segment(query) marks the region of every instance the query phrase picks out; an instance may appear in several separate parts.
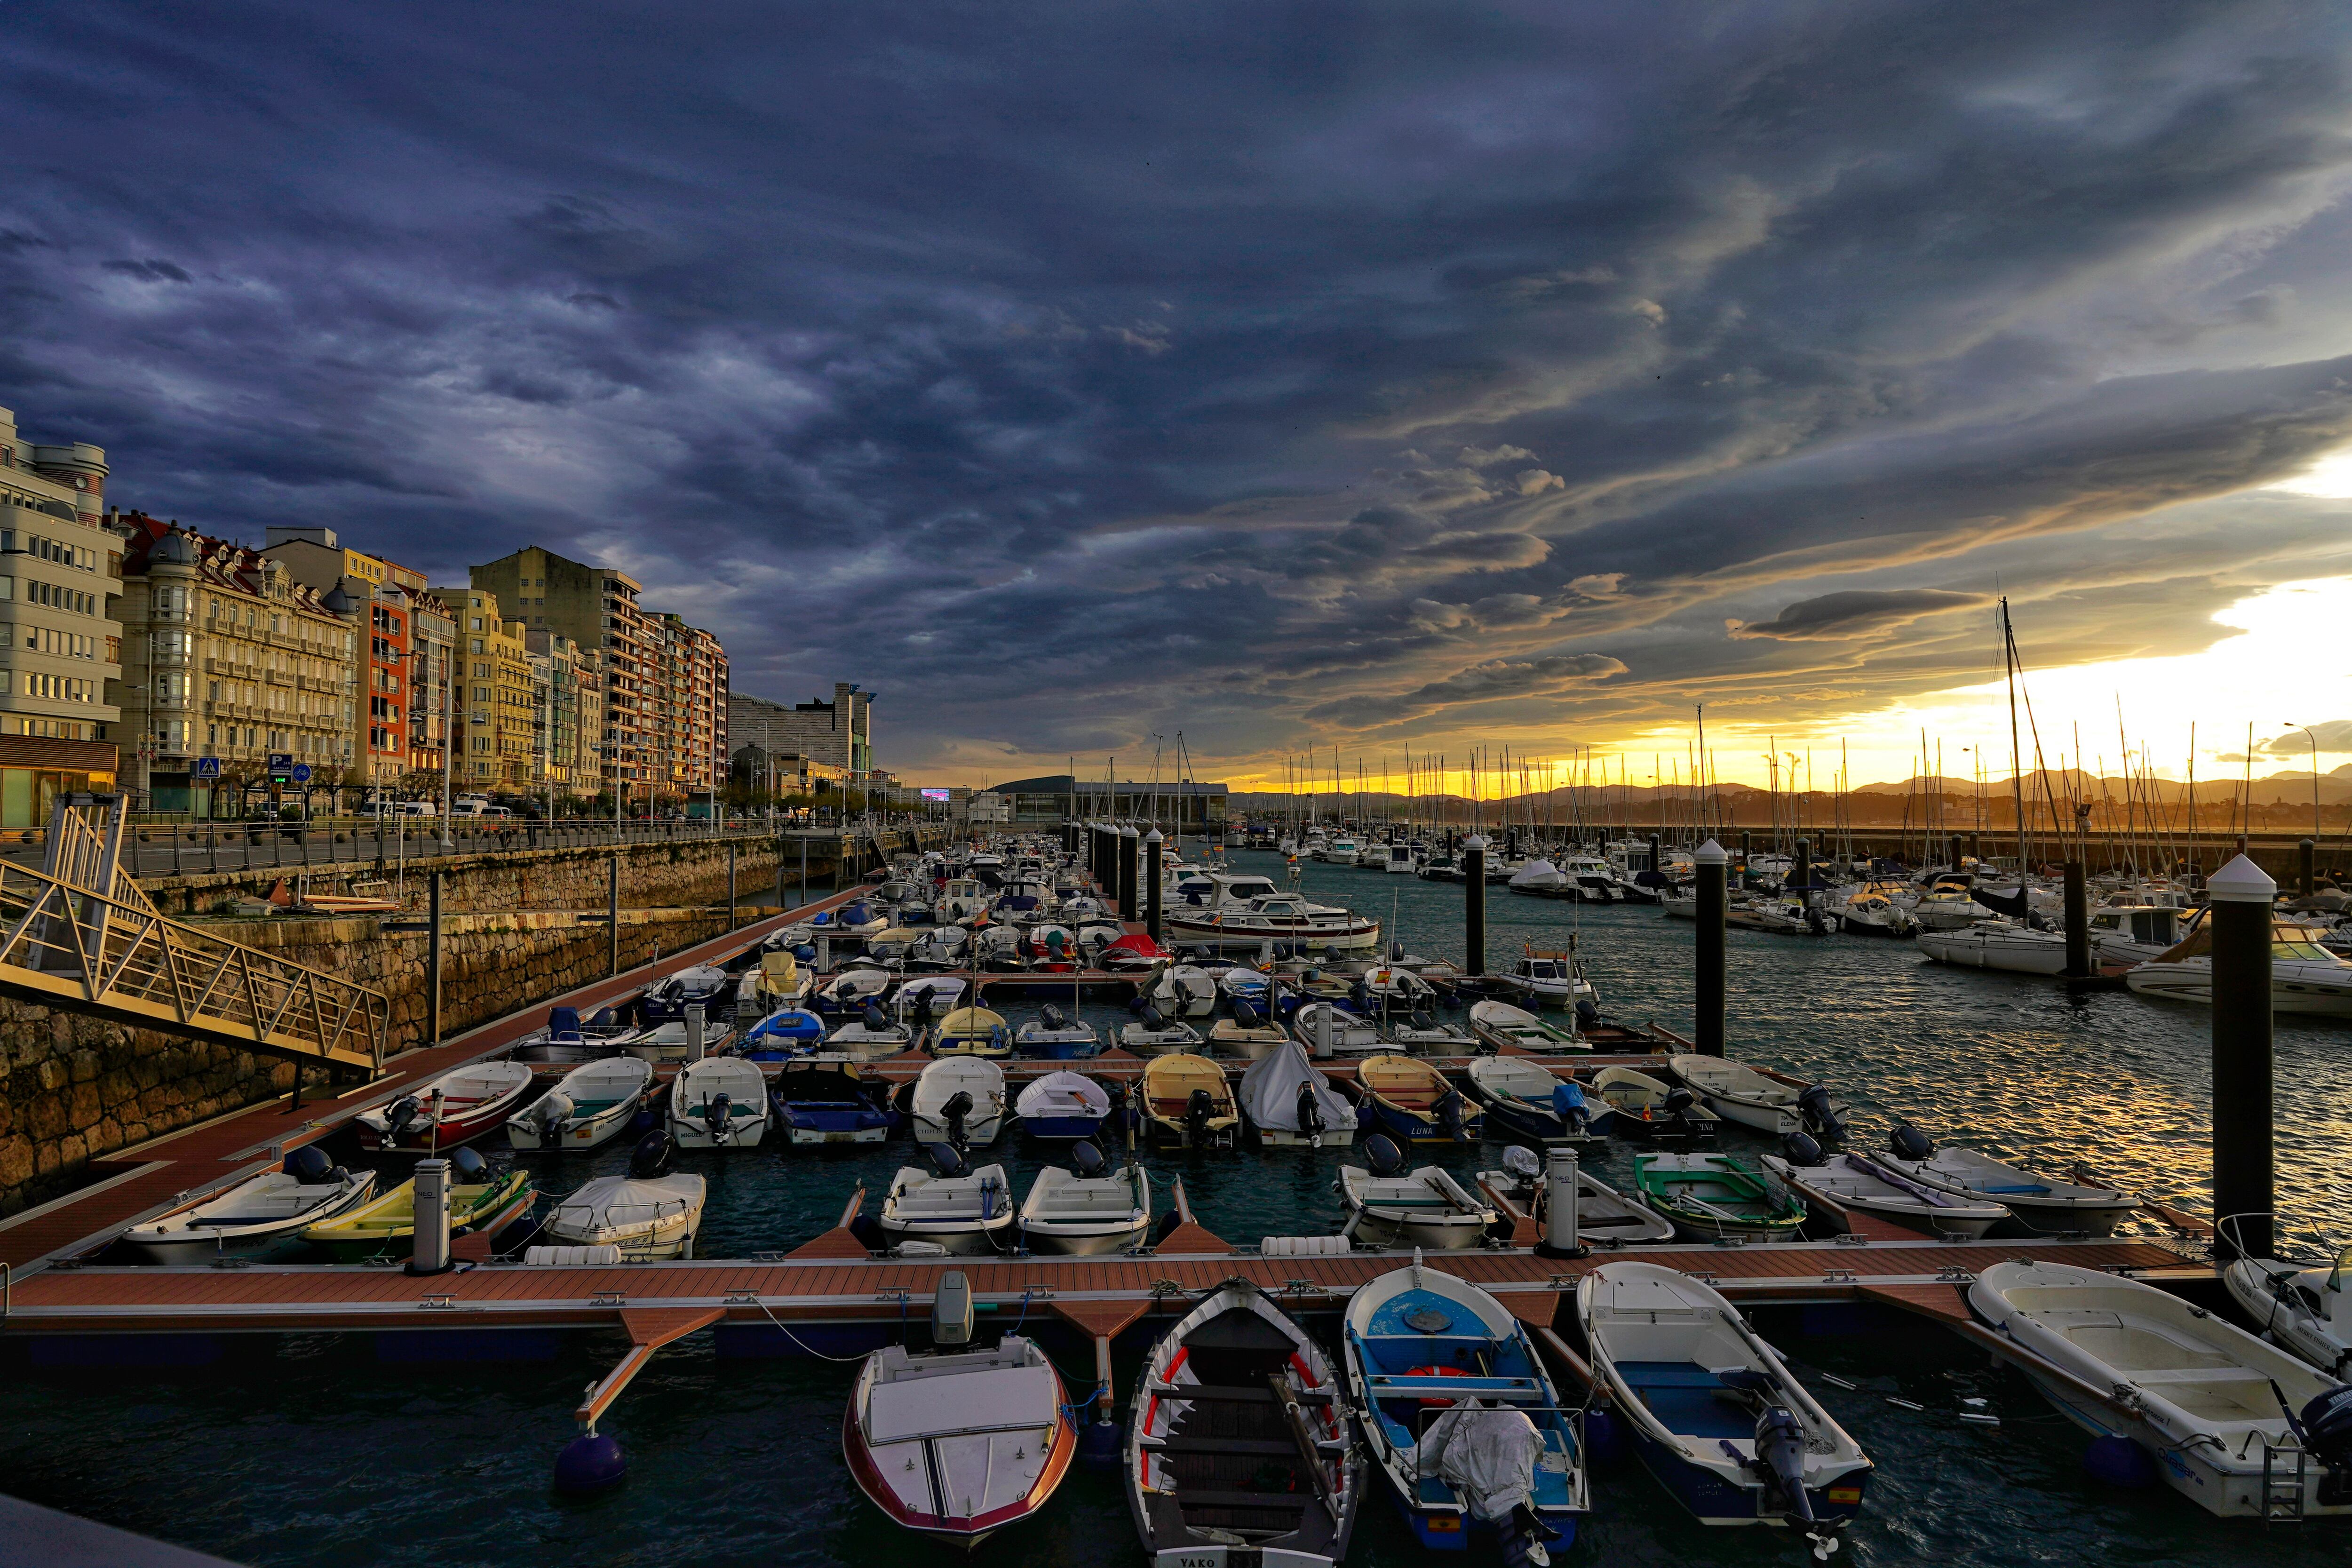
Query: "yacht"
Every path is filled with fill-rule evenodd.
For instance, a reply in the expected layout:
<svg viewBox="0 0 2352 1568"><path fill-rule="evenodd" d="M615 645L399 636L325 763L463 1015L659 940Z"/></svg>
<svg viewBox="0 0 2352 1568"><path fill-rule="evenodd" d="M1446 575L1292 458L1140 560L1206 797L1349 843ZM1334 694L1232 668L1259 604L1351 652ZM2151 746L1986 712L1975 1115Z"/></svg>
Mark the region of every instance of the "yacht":
<svg viewBox="0 0 2352 1568"><path fill-rule="evenodd" d="M1354 950L1378 947L1381 922L1339 907L1312 903L1299 894L1282 892L1264 875L1211 873L1209 891L1200 892L1188 885L1186 902L1167 914L1168 939L1172 945L1204 945L1219 951L1255 952L1265 941L1307 948Z"/></svg>
<svg viewBox="0 0 2352 1568"><path fill-rule="evenodd" d="M2104 906L2089 911L2088 932L2095 957L2100 963L2141 963L2159 958L2180 942L2189 911L2174 906L2126 904Z"/></svg>
<svg viewBox="0 0 2352 1568"><path fill-rule="evenodd" d="M2352 962L2321 946L2318 927L2288 919L2273 919L2272 952L2273 1012L2326 1016L2352 1016ZM2126 985L2139 994L2210 1005L2212 1001L2211 938L2204 910L2194 913L2184 940L2159 958L2140 963L2124 975Z"/></svg>

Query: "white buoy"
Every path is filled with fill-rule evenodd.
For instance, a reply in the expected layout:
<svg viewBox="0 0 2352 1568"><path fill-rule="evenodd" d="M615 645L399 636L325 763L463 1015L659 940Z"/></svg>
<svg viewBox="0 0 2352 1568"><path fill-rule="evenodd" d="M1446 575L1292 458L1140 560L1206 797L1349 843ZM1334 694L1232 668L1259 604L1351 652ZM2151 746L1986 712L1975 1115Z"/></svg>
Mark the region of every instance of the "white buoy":
<svg viewBox="0 0 2352 1568"><path fill-rule="evenodd" d="M701 1004L691 1004L685 1008L685 1028L687 1039L687 1059L691 1062L699 1062L705 1058L705 1006Z"/></svg>
<svg viewBox="0 0 2352 1568"><path fill-rule="evenodd" d="M450 1267L450 1161L439 1158L420 1160L415 1166L413 1215L413 1251L408 1271L420 1276L446 1272Z"/></svg>
<svg viewBox="0 0 2352 1568"><path fill-rule="evenodd" d="M1579 1247L1577 1201L1579 1180L1579 1161L1575 1151L1568 1149L1549 1150L1547 1170L1547 1209L1545 1233L1546 1247L1558 1253L1573 1254Z"/></svg>

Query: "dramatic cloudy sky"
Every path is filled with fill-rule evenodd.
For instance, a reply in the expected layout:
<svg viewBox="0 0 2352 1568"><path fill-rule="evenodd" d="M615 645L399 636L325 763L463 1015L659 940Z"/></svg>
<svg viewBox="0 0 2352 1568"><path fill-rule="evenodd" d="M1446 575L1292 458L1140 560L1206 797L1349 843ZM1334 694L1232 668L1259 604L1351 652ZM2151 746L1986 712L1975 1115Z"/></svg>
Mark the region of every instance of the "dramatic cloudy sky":
<svg viewBox="0 0 2352 1568"><path fill-rule="evenodd" d="M2352 103L2344 8L2294 4L1346 5L1085 4L120 5L10 5L0 64L0 392L30 437L106 446L115 500L234 535L311 521L443 576L529 541L628 567L648 596L722 633L739 689L793 700L852 679L883 692L884 761L924 778L1003 776L1117 751L1123 769L1179 731L1211 774L1269 777L1309 744L1373 760L1488 744L1555 760L1579 745L1676 752L1701 700L1727 775L1755 776L1761 749L1856 747L1861 777L1898 772L1922 722L1953 751L1990 732L1972 686L1999 676L1994 596L2011 596L2044 730L2126 721L2166 766L2244 746L2347 714L2352 423Z"/></svg>

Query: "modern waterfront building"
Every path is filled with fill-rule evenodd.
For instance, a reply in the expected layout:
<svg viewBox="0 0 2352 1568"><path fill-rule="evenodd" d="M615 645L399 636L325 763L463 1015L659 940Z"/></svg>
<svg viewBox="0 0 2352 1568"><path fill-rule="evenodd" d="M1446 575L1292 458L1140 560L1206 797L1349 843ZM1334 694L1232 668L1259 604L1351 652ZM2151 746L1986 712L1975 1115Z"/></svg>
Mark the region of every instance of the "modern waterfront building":
<svg viewBox="0 0 2352 1568"><path fill-rule="evenodd" d="M727 695L727 733L734 742L755 743L768 752L801 758L848 778L861 778L874 770L872 706L877 694L864 691L856 683L835 682L833 698L789 705L733 691Z"/></svg>
<svg viewBox="0 0 2352 1568"><path fill-rule="evenodd" d="M605 710L602 654L547 627L532 627L524 632L524 641L532 664L534 698L534 748L541 786L557 795L594 794L601 780L601 741Z"/></svg>

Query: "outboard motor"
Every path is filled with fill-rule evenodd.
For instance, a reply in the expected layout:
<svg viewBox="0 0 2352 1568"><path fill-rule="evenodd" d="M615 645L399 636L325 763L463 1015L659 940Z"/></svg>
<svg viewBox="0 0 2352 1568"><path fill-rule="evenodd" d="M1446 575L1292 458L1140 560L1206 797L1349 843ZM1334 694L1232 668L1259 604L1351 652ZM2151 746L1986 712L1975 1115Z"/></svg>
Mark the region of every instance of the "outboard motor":
<svg viewBox="0 0 2352 1568"><path fill-rule="evenodd" d="M545 1095L532 1110L542 1138L552 1138L576 1108L572 1099L558 1089Z"/></svg>
<svg viewBox="0 0 2352 1568"><path fill-rule="evenodd" d="M327 1153L315 1145L305 1145L289 1152L285 1157L282 1167L283 1173L294 1176L301 1184L311 1185L324 1184L332 1179L333 1164Z"/></svg>
<svg viewBox="0 0 2352 1568"><path fill-rule="evenodd" d="M1402 1166L1402 1155L1397 1145L1385 1135L1375 1135L1365 1143L1365 1155L1375 1176L1393 1176Z"/></svg>
<svg viewBox="0 0 2352 1568"><path fill-rule="evenodd" d="M451 1152L448 1157L457 1184L478 1184L487 1183L490 1178L490 1169L480 1154L473 1149L461 1147Z"/></svg>
<svg viewBox="0 0 2352 1568"><path fill-rule="evenodd" d="M1246 1029L1258 1027L1263 1020L1256 1007L1244 999L1236 997L1232 1001L1231 1008L1234 1018L1240 1026Z"/></svg>
<svg viewBox="0 0 2352 1568"><path fill-rule="evenodd" d="M940 1117L946 1129L949 1144L960 1151L967 1146L966 1120L973 1106L973 1100L968 1091L958 1090L940 1106Z"/></svg>
<svg viewBox="0 0 2352 1568"><path fill-rule="evenodd" d="M1433 1030L1436 1026L1435 1016L1423 1006L1416 1006L1410 1016L1409 1021L1412 1027L1421 1031Z"/></svg>
<svg viewBox="0 0 2352 1568"><path fill-rule="evenodd" d="M420 1097L411 1094L397 1100L385 1110L384 1117L387 1142L396 1142L404 1137L410 1123L421 1119L425 1113Z"/></svg>
<svg viewBox="0 0 2352 1568"><path fill-rule="evenodd" d="M1544 1167L1541 1158L1532 1150L1521 1145L1513 1144L1503 1150L1502 1162L1505 1171L1519 1184L1531 1189L1542 1177Z"/></svg>
<svg viewBox="0 0 2352 1568"><path fill-rule="evenodd" d="M1799 1093L1797 1104L1806 1128L1823 1142L1843 1142L1848 1131L1832 1107L1826 1087L1813 1083Z"/></svg>
<svg viewBox="0 0 2352 1568"><path fill-rule="evenodd" d="M1434 1115L1440 1129L1447 1138L1457 1143L1468 1142L1468 1134L1465 1122L1463 1101L1458 1091L1450 1091L1434 1106Z"/></svg>
<svg viewBox="0 0 2352 1568"><path fill-rule="evenodd" d="M1317 1138L1328 1129L1312 1081L1299 1084L1295 1103L1295 1119L1298 1134L1303 1137Z"/></svg>
<svg viewBox="0 0 2352 1568"><path fill-rule="evenodd" d="M702 1118L706 1130L714 1142L723 1142L729 1138L731 1127L731 1097L722 1091L707 1100L702 1112Z"/></svg>
<svg viewBox="0 0 2352 1568"><path fill-rule="evenodd" d="M1911 1122L1904 1121L1898 1123L1889 1135L1889 1148L1897 1157L1908 1161L1917 1162L1928 1160L1934 1152L1933 1142Z"/></svg>
<svg viewBox="0 0 2352 1568"><path fill-rule="evenodd" d="M1691 1114L1697 1102L1689 1089L1678 1087L1670 1090L1663 1103L1663 1107L1674 1124L1673 1135L1685 1138L1695 1136L1698 1128Z"/></svg>
<svg viewBox="0 0 2352 1568"><path fill-rule="evenodd" d="M1389 962L1393 964L1402 963L1405 955L1404 944L1400 941L1394 941L1390 943L1388 953Z"/></svg>
<svg viewBox="0 0 2352 1568"><path fill-rule="evenodd" d="M1802 1131L1794 1131L1785 1135L1782 1142L1784 1155L1792 1165L1803 1168L1816 1167L1824 1163L1824 1155L1821 1145L1811 1136Z"/></svg>
<svg viewBox="0 0 2352 1568"><path fill-rule="evenodd" d="M1040 1010L1040 1022L1044 1028L1049 1031L1060 1031L1069 1027L1069 1019L1055 1005L1046 1004Z"/></svg>
<svg viewBox="0 0 2352 1568"><path fill-rule="evenodd" d="M934 987L923 986L913 991L913 1000L908 1015L911 1026L919 1030L928 1025L938 999L938 993Z"/></svg>
<svg viewBox="0 0 2352 1568"><path fill-rule="evenodd" d="M629 1174L635 1179L654 1180L669 1174L674 1162L676 1145L668 1131L657 1129L642 1138L632 1150L629 1164Z"/></svg>
<svg viewBox="0 0 2352 1568"><path fill-rule="evenodd" d="M2317 1500L2323 1506L2352 1505L2352 1386L2339 1385L2308 1402L2293 1426L2305 1448L2328 1468L2318 1483Z"/></svg>
<svg viewBox="0 0 2352 1568"><path fill-rule="evenodd" d="M1209 1122L1213 1113L1214 1104L1209 1091L1204 1089L1194 1089L1188 1099L1185 1114L1189 1146L1198 1149L1206 1145L1209 1131Z"/></svg>
<svg viewBox="0 0 2352 1568"><path fill-rule="evenodd" d="M953 1179L969 1174L969 1166L961 1147L952 1144L934 1143L925 1146L925 1152L938 1175L945 1179Z"/></svg>
<svg viewBox="0 0 2352 1568"><path fill-rule="evenodd" d="M1101 1150L1090 1141L1082 1140L1074 1144L1070 1152L1071 1164L1074 1173L1083 1179L1100 1178L1107 1167L1107 1161Z"/></svg>
<svg viewBox="0 0 2352 1568"><path fill-rule="evenodd" d="M1581 1028L1591 1028L1599 1026L1601 1020L1597 1005L1591 997L1579 997L1576 1001L1573 1011L1578 1026Z"/></svg>
<svg viewBox="0 0 2352 1568"><path fill-rule="evenodd" d="M1783 1512L1791 1520L1811 1527L1816 1522L1803 1479L1806 1436L1802 1422L1784 1405L1769 1405L1759 1415L1754 1435L1756 1457L1748 1465L1767 1485L1768 1493L1776 1495ZM1817 1553L1820 1537L1815 1536Z"/></svg>
<svg viewBox="0 0 2352 1568"><path fill-rule="evenodd" d="M1166 1019L1157 1007L1147 1003L1142 1006L1139 1020L1144 1028L1150 1031L1158 1031L1166 1027Z"/></svg>
<svg viewBox="0 0 2352 1568"><path fill-rule="evenodd" d="M1552 1098L1552 1109L1559 1119L1564 1131L1572 1135L1583 1135L1589 1128L1592 1118L1591 1110L1580 1085L1571 1081L1564 1080L1555 1086Z"/></svg>
<svg viewBox="0 0 2352 1568"><path fill-rule="evenodd" d="M866 1029L879 1033L887 1033L890 1028L889 1021L878 1004L868 1000L862 1011L862 1020Z"/></svg>

